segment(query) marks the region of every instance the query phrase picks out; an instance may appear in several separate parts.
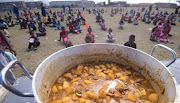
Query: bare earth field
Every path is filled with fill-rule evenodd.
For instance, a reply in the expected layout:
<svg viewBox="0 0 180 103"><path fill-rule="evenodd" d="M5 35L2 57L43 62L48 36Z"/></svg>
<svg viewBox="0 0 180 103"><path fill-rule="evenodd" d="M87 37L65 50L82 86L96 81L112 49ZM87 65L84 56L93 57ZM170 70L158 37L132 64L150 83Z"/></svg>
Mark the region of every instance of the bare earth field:
<svg viewBox="0 0 180 103"><path fill-rule="evenodd" d="M62 42L58 42L60 30L55 30L55 28L45 27L47 31L47 35L44 37L39 37L41 44L38 48L38 50L37 51L33 51L27 52L26 50L28 46L28 39L30 36L28 32L28 29L25 29L21 30L19 25L14 26L16 27L12 27L8 29L11 35L10 39L14 47L14 48L17 52L17 56L18 60L22 62L31 74L33 75L34 72L39 64L46 58L53 53L64 48L66 48L65 47ZM149 40L150 35L151 31L150 32L149 28L153 28L155 26L152 24L146 24L140 21L138 26L134 26L133 24L128 24L126 21L123 31L118 28L119 19L120 20L122 15L118 14L113 17L110 17L110 8L107 8L108 12L103 14L103 16L105 20L107 28L111 28L113 29L113 33L116 38L115 44L118 44L123 45L128 39L129 35L133 34L137 37L136 38L137 49L141 50L149 54L154 45L158 43L157 42L153 42ZM88 23L92 28L95 35L95 42L98 43L105 43L106 41L106 37L107 31L104 31L100 30L100 26L95 21L95 16L92 12L92 14L88 14L88 12L84 12L86 19ZM180 22L178 22L178 18L177 17L176 26L173 26L171 32L169 33L173 35L174 36L168 38L175 43L173 44L167 44L161 43L171 48L177 52L177 54L180 54L180 48L179 50L180 40ZM83 44L85 43L84 39L87 32L85 29L85 26L81 26L82 32L81 34L69 34L69 37L73 44L74 45ZM172 55L168 52L164 50L160 49L156 49L156 53L154 53L154 56L160 60L168 60L172 58ZM23 74L23 73L19 68L15 68L14 72L17 77L24 75ZM169 14L173 12L174 14L174 9L166 8L160 8L161 11L165 10L166 11L167 10ZM2 16L7 15L7 12L0 12L1 17ZM57 9L52 9L52 11L62 11L62 9L59 9L55 8ZM64 26L66 26L65 21L60 23ZM141 10L141 8L132 8L136 10L139 9ZM129 6L128 11L132 10ZM153 8L153 11L155 11L155 8ZM59 16L57 20L60 20ZM68 27L65 28L68 30ZM67 17L66 15L65 20ZM38 32L37 30L35 33Z"/></svg>

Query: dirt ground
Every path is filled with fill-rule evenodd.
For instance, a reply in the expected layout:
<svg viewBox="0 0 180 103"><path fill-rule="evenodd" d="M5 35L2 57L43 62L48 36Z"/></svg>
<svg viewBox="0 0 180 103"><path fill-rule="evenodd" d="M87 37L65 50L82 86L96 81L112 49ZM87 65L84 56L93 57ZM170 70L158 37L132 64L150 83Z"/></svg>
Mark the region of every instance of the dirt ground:
<svg viewBox="0 0 180 103"><path fill-rule="evenodd" d="M14 47L14 48L17 52L17 56L18 60L22 62L31 74L33 74L39 64L46 58L53 53L64 48L66 48L65 47L62 42L58 42L60 30L55 30L55 28L45 27L47 31L47 35L44 37L39 37L41 44L38 48L38 50L37 51L33 51L27 52L26 50L28 46L28 39L30 36L28 32L28 29L25 29L21 30L19 25L14 26L16 27L12 27L8 29L11 35L10 39ZM118 28L119 19L120 20L122 15L118 14L113 17L110 17L110 8L107 8L108 12L104 13L103 16L105 20L107 28L111 28L113 29L113 33L116 38L115 44L118 44L123 45L126 41L127 43L129 35L133 34L137 37L136 38L137 49L141 50L149 54L153 46L157 44L157 42L153 42L149 40L151 30L150 32L149 28L153 28L155 26L152 24L146 24L140 21L138 26L134 26L133 24L128 24L126 21L123 31ZM105 43L106 41L106 37L107 31L104 31L100 30L100 26L95 21L95 16L92 12L92 14L88 14L88 12L84 12L86 19L88 23L92 28L93 32L95 35L95 42L98 43ZM178 22L178 18L177 16L176 26L173 26L171 32L170 32L173 36L168 38L175 43L173 44L168 44L160 43L167 46L171 48L179 54L180 54L180 48L179 50L180 40L180 22ZM81 26L82 32L81 34L69 34L69 37L73 44L74 45L83 44L85 43L84 39L87 32L85 29L85 26ZM172 58L172 55L168 52L164 50L160 49L156 49L154 56L160 60L168 60ZM24 74L23 73L19 68L15 68L14 72L17 77L21 76ZM165 10L166 11L167 10L169 14L175 11L173 10L175 9L160 8L161 11ZM5 13L7 16L7 12L0 12L0 16L4 17ZM52 9L52 11L62 11L62 9L56 8L57 9ZM60 23L64 26L66 26L65 21ZM141 8L132 8L136 10L139 9L141 10ZM128 11L130 11L131 7L128 7ZM153 8L153 11L155 11L155 8ZM60 20L59 16L57 20ZM66 15L65 20L67 17ZM35 33L38 32L37 30ZM68 29L68 27L65 28Z"/></svg>

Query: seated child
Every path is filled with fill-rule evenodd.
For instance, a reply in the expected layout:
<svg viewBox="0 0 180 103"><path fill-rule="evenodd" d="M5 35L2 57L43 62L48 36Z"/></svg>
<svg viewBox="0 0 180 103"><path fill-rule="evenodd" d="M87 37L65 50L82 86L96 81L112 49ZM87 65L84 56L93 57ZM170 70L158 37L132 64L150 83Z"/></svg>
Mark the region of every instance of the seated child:
<svg viewBox="0 0 180 103"><path fill-rule="evenodd" d="M107 37L106 41L109 42L114 42L115 40L115 38L112 33L112 29L110 27L107 34Z"/></svg>
<svg viewBox="0 0 180 103"><path fill-rule="evenodd" d="M86 35L87 36L91 36L92 38L92 43L96 42L95 41L94 37L94 33L92 33L92 29L91 31L90 29Z"/></svg>
<svg viewBox="0 0 180 103"><path fill-rule="evenodd" d="M36 48L41 45L40 44L38 37L34 36L34 33L32 32L30 32L31 37L28 39L29 43L29 45L27 49L27 51L30 51L32 44L34 48L34 51L38 49Z"/></svg>
<svg viewBox="0 0 180 103"><path fill-rule="evenodd" d="M149 19L149 17L147 17L145 22L146 24L150 24L151 22Z"/></svg>
<svg viewBox="0 0 180 103"><path fill-rule="evenodd" d="M61 28L61 24L59 20L58 21L56 25L56 29L55 30L57 30L57 29L60 30Z"/></svg>
<svg viewBox="0 0 180 103"><path fill-rule="evenodd" d="M38 30L39 28L39 33L36 33L38 37L39 36L45 36L46 35L46 31L45 27L42 26L42 22L39 22L38 25L39 25Z"/></svg>
<svg viewBox="0 0 180 103"><path fill-rule="evenodd" d="M100 17L100 13L97 13L96 18L96 22L99 23Z"/></svg>
<svg viewBox="0 0 180 103"><path fill-rule="evenodd" d="M85 38L85 42L88 43L93 43L93 40L91 36L86 36Z"/></svg>
<svg viewBox="0 0 180 103"><path fill-rule="evenodd" d="M119 28L122 29L123 29L124 23L123 19L121 19L119 23Z"/></svg>
<svg viewBox="0 0 180 103"><path fill-rule="evenodd" d="M160 41L165 43L170 41L169 40L169 39L166 38L168 37L167 30L164 30L164 33L161 34L158 40L159 43Z"/></svg>
<svg viewBox="0 0 180 103"><path fill-rule="evenodd" d="M75 33L75 29L73 25L71 24L73 23L70 23L69 28L69 33Z"/></svg>
<svg viewBox="0 0 180 103"><path fill-rule="evenodd" d="M72 21L71 22L71 17L68 17L67 21L66 19L66 25L69 26L69 25Z"/></svg>
<svg viewBox="0 0 180 103"><path fill-rule="evenodd" d="M34 31L36 31L36 27L34 21L33 23L31 19L29 25L28 23L29 32Z"/></svg>
<svg viewBox="0 0 180 103"><path fill-rule="evenodd" d="M131 16L129 16L128 21L128 23L132 23Z"/></svg>
<svg viewBox="0 0 180 103"><path fill-rule="evenodd" d="M52 21L53 24L49 27L56 27L56 19L54 18L52 18L53 22Z"/></svg>
<svg viewBox="0 0 180 103"><path fill-rule="evenodd" d="M110 16L113 17L114 15L115 14L113 10L112 9Z"/></svg>
<svg viewBox="0 0 180 103"><path fill-rule="evenodd" d="M134 43L135 39L135 35L130 35L129 37L129 41L124 44L124 46L126 46L131 47L136 49L136 43Z"/></svg>
<svg viewBox="0 0 180 103"><path fill-rule="evenodd" d="M59 41L61 41L61 37L63 40L63 42L65 45L68 40L68 31L64 29L66 28L63 26L61 28L62 31L60 33L60 37Z"/></svg>
<svg viewBox="0 0 180 103"><path fill-rule="evenodd" d="M74 28L75 26L75 33L79 34L79 32L80 34L82 30L80 30L80 25L77 21L76 19L75 23L76 21Z"/></svg>
<svg viewBox="0 0 180 103"><path fill-rule="evenodd" d="M101 29L106 31L107 30L106 25L104 20L103 18L101 24L100 22L101 28Z"/></svg>
<svg viewBox="0 0 180 103"><path fill-rule="evenodd" d="M51 18L49 17L51 16L48 16L48 20L47 24L51 24L52 22Z"/></svg>
<svg viewBox="0 0 180 103"><path fill-rule="evenodd" d="M137 18L135 18L134 23L134 25L138 25L139 24Z"/></svg>
<svg viewBox="0 0 180 103"><path fill-rule="evenodd" d="M176 22L175 24L176 20L175 16L173 16L171 21L171 25L172 25L176 26Z"/></svg>
<svg viewBox="0 0 180 103"><path fill-rule="evenodd" d="M88 32L91 31L92 33L92 29L90 25L87 30Z"/></svg>
<svg viewBox="0 0 180 103"><path fill-rule="evenodd" d="M158 27L154 27L156 28L153 28L151 33L150 40L153 41L158 41L157 35L158 29Z"/></svg>
<svg viewBox="0 0 180 103"><path fill-rule="evenodd" d="M65 13L61 12L60 17L61 17L61 21L64 21L64 14Z"/></svg>
<svg viewBox="0 0 180 103"><path fill-rule="evenodd" d="M157 17L155 17L153 21L153 24L156 25L158 21Z"/></svg>
<svg viewBox="0 0 180 103"><path fill-rule="evenodd" d="M24 18L20 24L20 28L23 29L27 29L27 25L28 25L26 20Z"/></svg>

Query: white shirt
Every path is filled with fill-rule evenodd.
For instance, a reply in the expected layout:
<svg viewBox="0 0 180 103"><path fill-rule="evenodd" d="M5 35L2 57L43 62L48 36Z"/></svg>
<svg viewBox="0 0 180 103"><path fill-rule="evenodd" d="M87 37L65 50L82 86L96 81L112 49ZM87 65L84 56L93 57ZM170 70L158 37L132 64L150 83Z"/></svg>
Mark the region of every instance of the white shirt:
<svg viewBox="0 0 180 103"><path fill-rule="evenodd" d="M111 34L107 33L107 39L111 39L110 40L114 38L112 32Z"/></svg>

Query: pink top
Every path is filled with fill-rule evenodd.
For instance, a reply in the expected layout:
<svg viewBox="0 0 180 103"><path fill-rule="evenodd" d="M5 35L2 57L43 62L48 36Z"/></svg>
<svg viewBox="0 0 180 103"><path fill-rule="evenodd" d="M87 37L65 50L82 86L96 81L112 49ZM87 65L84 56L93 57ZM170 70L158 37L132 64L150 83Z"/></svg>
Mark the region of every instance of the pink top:
<svg viewBox="0 0 180 103"><path fill-rule="evenodd" d="M165 25L165 28L163 29L167 30L167 33L169 33L171 29L172 26L170 25Z"/></svg>
<svg viewBox="0 0 180 103"><path fill-rule="evenodd" d="M60 18L64 18L64 14L59 15L62 17Z"/></svg>
<svg viewBox="0 0 180 103"><path fill-rule="evenodd" d="M94 37L94 33L89 34L89 32L85 35L89 36L90 35L92 37Z"/></svg>
<svg viewBox="0 0 180 103"><path fill-rule="evenodd" d="M159 25L158 28L157 37L160 37L162 30L163 26L161 25Z"/></svg>
<svg viewBox="0 0 180 103"><path fill-rule="evenodd" d="M0 36L0 44L2 42L2 38Z"/></svg>
<svg viewBox="0 0 180 103"><path fill-rule="evenodd" d="M157 16L159 14L159 10L157 10L156 12Z"/></svg>
<svg viewBox="0 0 180 103"><path fill-rule="evenodd" d="M102 23L100 23L101 27L101 28L105 28L105 23L100 22Z"/></svg>
<svg viewBox="0 0 180 103"><path fill-rule="evenodd" d="M168 35L169 34L164 34L164 33L159 36L163 39L167 39Z"/></svg>

